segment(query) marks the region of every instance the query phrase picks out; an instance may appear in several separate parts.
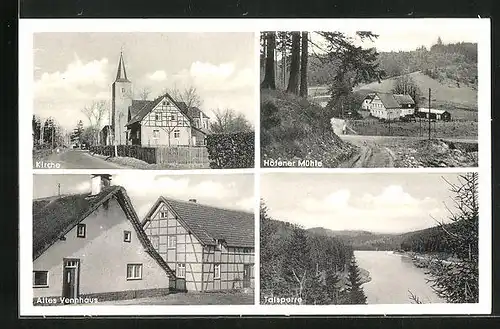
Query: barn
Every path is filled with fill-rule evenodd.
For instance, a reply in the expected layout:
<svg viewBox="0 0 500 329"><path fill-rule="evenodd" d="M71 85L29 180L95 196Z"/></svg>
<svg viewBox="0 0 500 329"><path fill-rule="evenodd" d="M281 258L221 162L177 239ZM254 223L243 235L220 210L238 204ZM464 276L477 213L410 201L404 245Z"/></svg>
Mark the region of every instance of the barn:
<svg viewBox="0 0 500 329"><path fill-rule="evenodd" d="M429 108L419 108L416 112L416 116L420 118L422 118L429 119L429 115L430 113L430 118L431 120L450 121L451 121L451 115L448 111L444 110L440 110L431 108L429 112Z"/></svg>
<svg viewBox="0 0 500 329"><path fill-rule="evenodd" d="M201 204L195 199L183 201L160 197L155 203L145 217L142 223L144 229L153 246L170 268L175 269L178 287L182 285L181 280L184 280L186 291L211 291L254 288L254 214L246 212L224 209Z"/></svg>

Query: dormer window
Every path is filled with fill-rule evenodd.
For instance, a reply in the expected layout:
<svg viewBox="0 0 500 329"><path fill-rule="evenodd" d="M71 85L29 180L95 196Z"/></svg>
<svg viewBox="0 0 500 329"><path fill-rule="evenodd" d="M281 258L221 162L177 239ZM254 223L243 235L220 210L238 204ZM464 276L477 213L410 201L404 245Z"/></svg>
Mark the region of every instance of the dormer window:
<svg viewBox="0 0 500 329"><path fill-rule="evenodd" d="M86 224L78 224L77 227L77 237L84 238L86 237Z"/></svg>

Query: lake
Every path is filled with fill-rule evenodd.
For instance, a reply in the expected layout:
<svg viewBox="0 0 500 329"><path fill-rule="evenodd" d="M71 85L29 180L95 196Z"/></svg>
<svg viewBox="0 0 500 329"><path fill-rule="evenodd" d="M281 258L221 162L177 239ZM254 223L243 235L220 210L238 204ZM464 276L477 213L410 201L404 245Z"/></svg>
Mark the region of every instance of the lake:
<svg viewBox="0 0 500 329"><path fill-rule="evenodd" d="M411 258L387 251L354 251L358 266L370 272L371 281L362 285L368 304L395 304L411 303L409 290L423 302L421 303L445 303L446 301L437 296L426 281L426 276L424 270L414 266Z"/></svg>

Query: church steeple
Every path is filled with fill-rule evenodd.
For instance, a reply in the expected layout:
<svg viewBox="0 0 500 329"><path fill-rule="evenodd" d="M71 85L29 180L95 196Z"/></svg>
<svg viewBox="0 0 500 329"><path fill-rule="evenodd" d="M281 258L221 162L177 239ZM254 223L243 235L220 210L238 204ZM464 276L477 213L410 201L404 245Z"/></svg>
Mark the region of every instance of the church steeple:
<svg viewBox="0 0 500 329"><path fill-rule="evenodd" d="M121 50L120 55L119 64L118 66L117 73L116 77L115 82L130 82L127 77L126 70L123 58L123 53Z"/></svg>

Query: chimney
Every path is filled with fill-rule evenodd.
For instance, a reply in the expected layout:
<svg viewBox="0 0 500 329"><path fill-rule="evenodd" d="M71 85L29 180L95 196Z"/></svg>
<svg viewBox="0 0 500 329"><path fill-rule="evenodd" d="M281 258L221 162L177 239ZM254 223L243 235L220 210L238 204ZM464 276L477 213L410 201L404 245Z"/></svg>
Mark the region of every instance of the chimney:
<svg viewBox="0 0 500 329"><path fill-rule="evenodd" d="M198 201L195 199L189 199L189 203L190 202L196 203Z"/></svg>
<svg viewBox="0 0 500 329"><path fill-rule="evenodd" d="M110 186L111 175L105 174L95 174L97 175L92 175L91 180L91 195L96 195L100 193L105 188Z"/></svg>

